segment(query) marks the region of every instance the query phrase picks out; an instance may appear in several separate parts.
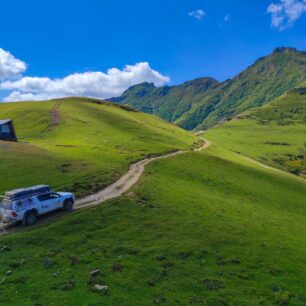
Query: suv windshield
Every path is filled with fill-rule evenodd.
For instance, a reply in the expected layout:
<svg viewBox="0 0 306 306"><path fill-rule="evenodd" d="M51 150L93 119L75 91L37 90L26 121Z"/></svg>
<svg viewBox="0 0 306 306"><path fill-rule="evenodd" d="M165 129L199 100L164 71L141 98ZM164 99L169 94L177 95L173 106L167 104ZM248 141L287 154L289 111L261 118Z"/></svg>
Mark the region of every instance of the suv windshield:
<svg viewBox="0 0 306 306"><path fill-rule="evenodd" d="M10 199L4 198L0 203L0 208L5 209L11 209L12 207L12 201Z"/></svg>

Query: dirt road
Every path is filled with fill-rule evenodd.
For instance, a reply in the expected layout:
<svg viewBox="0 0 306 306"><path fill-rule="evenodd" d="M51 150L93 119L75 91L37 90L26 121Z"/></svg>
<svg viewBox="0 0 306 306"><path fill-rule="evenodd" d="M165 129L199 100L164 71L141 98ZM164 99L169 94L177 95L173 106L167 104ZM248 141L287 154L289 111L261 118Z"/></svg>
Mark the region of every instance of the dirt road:
<svg viewBox="0 0 306 306"><path fill-rule="evenodd" d="M189 151L175 151L177 152L170 153L166 155L144 159L136 163L131 166L126 174L125 174L115 182L101 191L84 198L77 201L75 206L76 208L90 206L101 203L107 200L119 197L129 190L132 186L136 184L139 180L144 171L146 165L156 160L158 160L173 157L187 152ZM201 147L193 151L197 152L207 148L210 146L210 142L203 139L206 143Z"/></svg>
<svg viewBox="0 0 306 306"><path fill-rule="evenodd" d="M116 181L104 189L98 192L83 198L76 201L75 205L75 209L79 209L100 204L108 200L120 197L134 186L139 180L145 169L145 166L150 163L157 160L169 158L182 154L186 153L191 151L178 151L164 155L145 159L135 163L136 164L131 165L128 171ZM0 235L6 234L12 232L20 230L25 228L20 225L14 226L7 226L0 223ZM65 214L65 212L59 212L57 213L49 214L41 218L38 224L55 219ZM209 147L211 143L209 141L202 138L203 141L205 142L203 146L194 150L196 153Z"/></svg>

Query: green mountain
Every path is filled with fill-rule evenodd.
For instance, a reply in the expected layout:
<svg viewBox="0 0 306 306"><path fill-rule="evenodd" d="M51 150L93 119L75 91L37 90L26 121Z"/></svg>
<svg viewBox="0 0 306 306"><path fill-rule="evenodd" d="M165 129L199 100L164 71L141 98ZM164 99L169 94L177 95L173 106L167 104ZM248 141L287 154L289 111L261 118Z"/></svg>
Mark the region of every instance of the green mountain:
<svg viewBox="0 0 306 306"><path fill-rule="evenodd" d="M141 111L157 115L170 122L174 122L191 109L193 103L201 99L209 92L219 84L215 79L209 78L201 78L187 82L178 86L173 86L155 87L153 83L143 83L132 87L123 93L121 97L111 99L111 101L129 105Z"/></svg>
<svg viewBox="0 0 306 306"><path fill-rule="evenodd" d="M167 120L175 123L184 128L189 130L196 129L206 129L225 120L229 120L239 113L252 108L260 106L280 96L288 90L293 88L300 84L306 77L306 53L292 48L277 48L273 53L265 57L260 58L252 65L238 75L231 79L221 83L209 78L203 78L185 83L181 85L172 87L161 87L157 88L150 84L141 84L128 89L121 97L112 99L114 101L127 104L143 111L158 115Z"/></svg>
<svg viewBox="0 0 306 306"><path fill-rule="evenodd" d="M306 78L306 54L290 48L278 48L270 55L258 60L250 67L234 78L223 83L212 93L199 102L194 104L192 109L180 119L177 123L189 129L197 127L200 128L207 128L221 121L229 119L238 114L248 109L260 106L271 101L281 95L289 89L291 89L300 84Z"/></svg>

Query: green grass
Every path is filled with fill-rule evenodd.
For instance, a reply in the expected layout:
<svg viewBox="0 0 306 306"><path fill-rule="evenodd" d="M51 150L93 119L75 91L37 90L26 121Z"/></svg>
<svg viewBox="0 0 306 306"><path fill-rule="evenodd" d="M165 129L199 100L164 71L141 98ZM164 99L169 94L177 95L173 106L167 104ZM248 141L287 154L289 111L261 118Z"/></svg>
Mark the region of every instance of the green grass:
<svg viewBox="0 0 306 306"><path fill-rule="evenodd" d="M5 279L0 287L0 304L8 305L139 305L306 305L304 282L306 268L305 182L294 177L264 169L248 162L232 152L214 144L210 149L202 153L188 153L174 158L157 161L149 165L141 181L132 194L98 207L71 214L51 223L38 225L26 231L2 237L0 250L0 279ZM108 295L102 295L92 290L95 283L109 285ZM90 271L101 268L101 274L95 279L89 276ZM11 250L4 250L2 246L8 246ZM5 276L10 269L13 274Z"/></svg>
<svg viewBox="0 0 306 306"><path fill-rule="evenodd" d="M306 176L306 164L305 160L306 156L305 128L306 108L306 95L292 91L269 104L265 106L241 115L239 119L235 120L210 130L204 135L214 142L230 150L250 157L277 168L303 176Z"/></svg>
<svg viewBox="0 0 306 306"><path fill-rule="evenodd" d="M173 150L190 148L197 140L193 135L158 118L134 111L126 107L91 99L81 98L72 98L45 102L9 103L0 103L0 118L13 118L18 136L22 138L18 144L4 142L0 142L0 169L1 177L0 194L10 189L43 183L52 185L54 188L74 191L79 195L83 195L99 189L108 184L125 172L131 163L152 154L162 154ZM57 114L54 123L52 126L52 111Z"/></svg>

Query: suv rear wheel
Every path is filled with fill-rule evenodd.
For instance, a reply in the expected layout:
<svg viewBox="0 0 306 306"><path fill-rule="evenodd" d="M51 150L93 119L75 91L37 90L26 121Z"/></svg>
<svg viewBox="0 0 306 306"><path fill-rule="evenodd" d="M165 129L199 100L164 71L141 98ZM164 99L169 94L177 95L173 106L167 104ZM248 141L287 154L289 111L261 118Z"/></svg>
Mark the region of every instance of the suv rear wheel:
<svg viewBox="0 0 306 306"><path fill-rule="evenodd" d="M37 220L37 215L34 211L31 211L27 212L24 216L23 221L23 225L29 225L27 226L35 224Z"/></svg>
<svg viewBox="0 0 306 306"><path fill-rule="evenodd" d="M64 204L63 210L64 209L66 211L67 211L71 212L73 209L73 201L71 200L67 200Z"/></svg>

